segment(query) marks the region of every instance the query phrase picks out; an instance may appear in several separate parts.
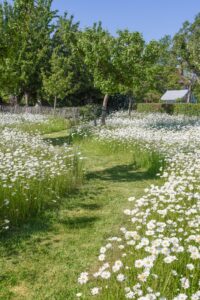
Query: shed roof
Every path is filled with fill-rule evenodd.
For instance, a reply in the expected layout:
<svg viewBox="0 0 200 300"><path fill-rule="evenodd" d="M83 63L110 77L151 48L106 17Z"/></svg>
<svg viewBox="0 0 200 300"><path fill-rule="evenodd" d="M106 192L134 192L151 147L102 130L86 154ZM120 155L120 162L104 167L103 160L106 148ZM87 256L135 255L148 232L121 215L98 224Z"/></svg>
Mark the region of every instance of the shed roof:
<svg viewBox="0 0 200 300"><path fill-rule="evenodd" d="M165 93L161 98L161 100L165 101L170 100L172 101L173 100L181 99L186 96L189 91L188 89L183 89L185 90L170 90Z"/></svg>

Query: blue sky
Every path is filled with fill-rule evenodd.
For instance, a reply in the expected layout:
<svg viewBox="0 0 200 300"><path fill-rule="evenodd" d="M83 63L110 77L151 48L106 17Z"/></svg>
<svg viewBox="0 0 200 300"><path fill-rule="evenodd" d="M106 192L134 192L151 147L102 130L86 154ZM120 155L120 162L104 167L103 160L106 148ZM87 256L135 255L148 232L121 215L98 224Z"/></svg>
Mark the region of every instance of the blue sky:
<svg viewBox="0 0 200 300"><path fill-rule="evenodd" d="M75 16L75 20L80 22L82 28L92 25L95 21L101 20L104 27L108 29L113 35L117 29L123 29L127 28L132 31L138 31L142 32L145 39L147 40L160 38L166 34L172 35L179 30L183 22L187 20L192 21L195 15L200 12L200 0L54 0L52 7L58 9L61 13L67 11Z"/></svg>

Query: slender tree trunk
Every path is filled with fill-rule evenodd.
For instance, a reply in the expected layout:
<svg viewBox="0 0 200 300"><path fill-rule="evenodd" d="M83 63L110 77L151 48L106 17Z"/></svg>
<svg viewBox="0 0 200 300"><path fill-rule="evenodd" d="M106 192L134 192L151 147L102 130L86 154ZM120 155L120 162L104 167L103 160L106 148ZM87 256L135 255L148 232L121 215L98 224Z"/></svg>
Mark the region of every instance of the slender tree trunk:
<svg viewBox="0 0 200 300"><path fill-rule="evenodd" d="M29 102L29 93L27 92L26 91L24 95L25 100L25 104L28 108Z"/></svg>
<svg viewBox="0 0 200 300"><path fill-rule="evenodd" d="M128 111L128 115L131 116L132 106L133 102L133 98L130 96L129 97L129 102Z"/></svg>
<svg viewBox="0 0 200 300"><path fill-rule="evenodd" d="M97 110L95 107L93 111L94 117L94 126L97 126Z"/></svg>
<svg viewBox="0 0 200 300"><path fill-rule="evenodd" d="M106 94L103 101L102 111L101 120L101 125L105 125L106 123L107 110L107 106L109 98L109 96L110 95Z"/></svg>
<svg viewBox="0 0 200 300"><path fill-rule="evenodd" d="M187 103L190 103L191 99L191 88L192 90L191 85L190 83L187 99Z"/></svg>
<svg viewBox="0 0 200 300"><path fill-rule="evenodd" d="M54 115L55 115L57 103L57 96L55 96L54 101Z"/></svg>

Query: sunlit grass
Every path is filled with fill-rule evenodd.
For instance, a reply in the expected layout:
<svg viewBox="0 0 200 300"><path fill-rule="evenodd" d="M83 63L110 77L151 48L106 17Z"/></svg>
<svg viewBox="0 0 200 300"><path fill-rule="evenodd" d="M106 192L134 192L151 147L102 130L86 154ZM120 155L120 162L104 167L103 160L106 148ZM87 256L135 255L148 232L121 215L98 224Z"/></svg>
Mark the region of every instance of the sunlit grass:
<svg viewBox="0 0 200 300"><path fill-rule="evenodd" d="M48 118L45 122L35 123L25 122L22 124L17 125L17 128L20 130L25 131L30 133L47 134L69 129L71 127L72 123L70 120L64 118L58 117L48 117Z"/></svg>
<svg viewBox="0 0 200 300"><path fill-rule="evenodd" d="M67 196L63 196L59 204L55 204L54 210L47 208L40 216L29 221L20 230L9 234L1 239L0 253L2 258L0 262L3 278L1 282L0 297L4 299L53 299L74 300L79 289L77 285L77 279L81 270L87 268L97 269L96 258L98 254L98 250L105 238L110 236L110 233L117 234L119 227L124 221L124 216L120 213L126 206L126 198L132 194L136 196L142 195L144 188L157 180L151 177L145 168L138 169L133 162L133 155L124 152L123 147L120 151L110 152L97 141L91 138L77 142L74 146L80 150L85 158L84 164L86 169L84 185L78 191ZM48 135L48 140L58 147L62 147L68 140L63 131L60 138L58 134Z"/></svg>

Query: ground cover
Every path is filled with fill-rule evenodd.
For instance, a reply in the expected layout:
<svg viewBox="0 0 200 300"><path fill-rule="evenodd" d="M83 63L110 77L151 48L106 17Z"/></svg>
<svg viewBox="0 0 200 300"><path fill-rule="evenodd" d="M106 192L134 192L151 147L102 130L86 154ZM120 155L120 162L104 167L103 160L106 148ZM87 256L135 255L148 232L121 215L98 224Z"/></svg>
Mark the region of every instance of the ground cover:
<svg viewBox="0 0 200 300"><path fill-rule="evenodd" d="M71 194L67 197L63 197L60 205L54 204L53 209L49 209L37 218L32 219L19 229L1 238L1 245L0 249L1 257L1 278L0 299L75 299L78 291L77 278L82 269L96 267L96 259L100 245L109 236L110 232L117 233L119 225L123 223L124 217L121 212L126 206L126 199L131 193L139 197L142 193L144 188L157 180L143 168L136 168L134 162L132 154L127 152L123 147L117 151L110 151L100 143L90 139L74 141L76 149L85 157L85 164L86 172L84 185L76 192ZM52 144L59 148L69 140L66 136L66 131L45 136Z"/></svg>
<svg viewBox="0 0 200 300"><path fill-rule="evenodd" d="M43 136L43 141L58 151L69 142L83 158L85 170L85 184L77 190L61 197L60 201L53 204L35 218L30 219L25 225L11 232L1 236L1 280L0 299L84 299L88 300L93 298L111 300L137 299L144 300L158 299L162 300L199 299L200 271L199 263L200 253L200 221L199 217L200 205L199 177L200 167L200 123L197 118L152 114L148 115L134 114L132 118L128 118L127 114L119 113L109 117L106 127L81 126L69 130Z"/></svg>

